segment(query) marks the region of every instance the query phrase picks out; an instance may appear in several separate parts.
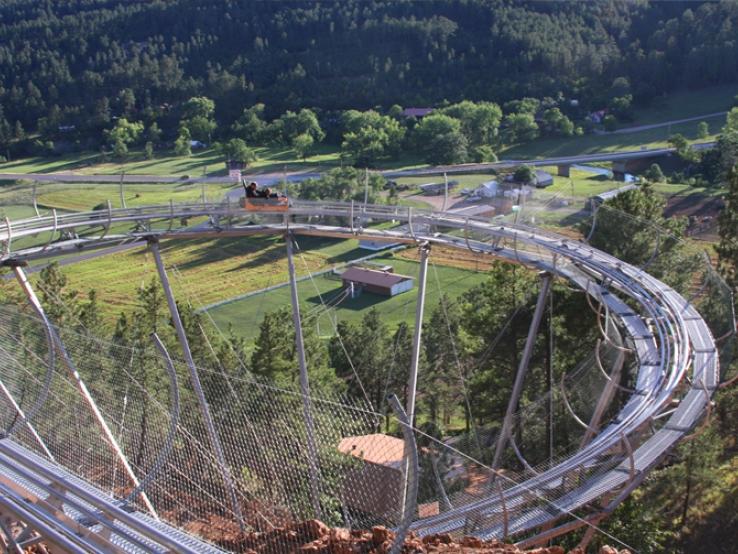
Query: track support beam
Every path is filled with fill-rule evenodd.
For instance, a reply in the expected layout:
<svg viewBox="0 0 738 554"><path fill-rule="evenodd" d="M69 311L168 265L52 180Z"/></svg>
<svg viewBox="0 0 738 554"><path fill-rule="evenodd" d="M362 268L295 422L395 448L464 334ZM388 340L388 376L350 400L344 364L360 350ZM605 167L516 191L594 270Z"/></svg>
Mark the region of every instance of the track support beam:
<svg viewBox="0 0 738 554"><path fill-rule="evenodd" d="M320 497L320 475L318 465L318 453L315 441L315 433L310 394L309 382L302 329L293 252L294 248L292 233L287 233L286 238L288 265L293 321L295 329L295 338L299 369L299 376L303 406L303 413L306 427L307 461L309 467L311 498L316 517L321 518Z"/></svg>
<svg viewBox="0 0 738 554"><path fill-rule="evenodd" d="M48 318L23 269L19 266L14 266L13 270L17 280L30 303L42 321L55 347L59 352L63 361L72 375L76 386L82 397L91 410L94 417L101 429L106 440L110 446L115 456L121 464L125 472L135 487L138 487L140 483L121 448L110 429L75 366L55 328ZM140 495L141 500L152 515L158 520L158 516L146 493L142 491Z"/></svg>
<svg viewBox="0 0 738 554"><path fill-rule="evenodd" d="M428 259L430 251L430 244L426 242L421 244L419 248L420 254L420 268L418 280L418 294L416 306L415 326L413 340L411 362L408 385L407 414L410 424L414 425L417 386L418 370L420 355L422 329L426 290Z"/></svg>
<svg viewBox="0 0 738 554"><path fill-rule="evenodd" d="M26 417L26 415L22 409L15 400L11 392L0 378L0 391L6 398L15 412L17 417L26 427L45 454L51 461L55 461L54 457L42 439L38 434L31 422ZM11 426L11 431L14 426Z"/></svg>
<svg viewBox="0 0 738 554"><path fill-rule="evenodd" d="M159 276L165 295L170 313L190 375L190 379L194 388L200 409L216 458L218 467L229 497L232 509L243 531L245 529L244 520L236 492L235 484L227 464L220 439L217 434L208 403L203 391L199 376L189 345L169 282L168 276L162 260L157 239L149 240L149 246L154 258Z"/></svg>
<svg viewBox="0 0 738 554"><path fill-rule="evenodd" d="M502 428L498 437L491 468L495 472L499 469L503 453L511 431L513 415L517 409L533 348L545 307L553 276L547 272L540 273L541 285L533 317L527 337L523 353L518 368L513 388L508 404ZM492 480L496 479L496 473L493 473Z"/></svg>

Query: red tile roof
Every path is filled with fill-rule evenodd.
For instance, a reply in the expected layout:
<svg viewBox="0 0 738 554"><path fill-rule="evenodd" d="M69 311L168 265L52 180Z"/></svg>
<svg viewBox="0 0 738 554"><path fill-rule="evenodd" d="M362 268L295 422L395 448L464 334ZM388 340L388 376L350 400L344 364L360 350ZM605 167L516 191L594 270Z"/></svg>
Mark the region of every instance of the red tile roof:
<svg viewBox="0 0 738 554"><path fill-rule="evenodd" d="M404 460L404 450L405 444L403 440L398 438L383 434L368 434L370 435L352 436L343 438L338 445L338 450L343 453L351 455L368 462L383 465L394 467L398 466Z"/></svg>

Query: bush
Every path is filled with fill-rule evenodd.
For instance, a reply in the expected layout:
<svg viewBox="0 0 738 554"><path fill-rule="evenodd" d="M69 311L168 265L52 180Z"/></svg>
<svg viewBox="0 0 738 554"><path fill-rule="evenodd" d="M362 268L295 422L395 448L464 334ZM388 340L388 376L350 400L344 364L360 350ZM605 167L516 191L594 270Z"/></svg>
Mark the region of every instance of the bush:
<svg viewBox="0 0 738 554"><path fill-rule="evenodd" d="M514 180L519 183L531 183L535 177L535 173L531 166L525 165L520 165L515 171L513 175Z"/></svg>
<svg viewBox="0 0 738 554"><path fill-rule="evenodd" d="M662 182L666 179L663 172L658 163L653 163L649 168L644 174L644 177L648 180L652 182Z"/></svg>
<svg viewBox="0 0 738 554"><path fill-rule="evenodd" d="M611 132L617 129L617 122L616 118L612 115L607 115L603 120L603 126L606 131Z"/></svg>
<svg viewBox="0 0 738 554"><path fill-rule="evenodd" d="M498 158L495 152L490 146L486 145L482 145L476 147L472 149L471 154L471 159L475 162L479 163L492 162L497 162Z"/></svg>

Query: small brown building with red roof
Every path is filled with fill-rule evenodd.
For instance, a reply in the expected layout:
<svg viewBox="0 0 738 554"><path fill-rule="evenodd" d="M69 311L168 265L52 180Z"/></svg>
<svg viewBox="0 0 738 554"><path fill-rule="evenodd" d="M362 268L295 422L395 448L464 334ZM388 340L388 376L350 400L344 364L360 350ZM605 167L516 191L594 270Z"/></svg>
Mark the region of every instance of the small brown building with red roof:
<svg viewBox="0 0 738 554"><path fill-rule="evenodd" d="M356 459L356 466L347 472L343 488L343 499L347 506L352 509L393 521L401 515L401 493L403 482L404 440L391 436L377 433L366 435L345 437L339 442L338 451Z"/></svg>

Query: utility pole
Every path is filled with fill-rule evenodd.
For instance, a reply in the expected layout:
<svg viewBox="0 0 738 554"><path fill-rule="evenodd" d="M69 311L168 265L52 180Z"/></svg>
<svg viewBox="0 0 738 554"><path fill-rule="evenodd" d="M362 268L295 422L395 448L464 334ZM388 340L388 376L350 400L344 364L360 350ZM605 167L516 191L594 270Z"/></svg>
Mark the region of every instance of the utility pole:
<svg viewBox="0 0 738 554"><path fill-rule="evenodd" d="M365 188L364 201L364 205L366 206L368 202L368 195L369 181L368 168L365 168Z"/></svg>
<svg viewBox="0 0 738 554"><path fill-rule="evenodd" d="M444 172L444 183L445 187L443 207L442 206L442 211L445 211L447 207L448 197L448 179L447 174L448 173Z"/></svg>
<svg viewBox="0 0 738 554"><path fill-rule="evenodd" d="M33 198L32 198L34 210L36 214L37 217L40 217L40 213L38 208L37 199L37 184L34 180L32 191Z"/></svg>

